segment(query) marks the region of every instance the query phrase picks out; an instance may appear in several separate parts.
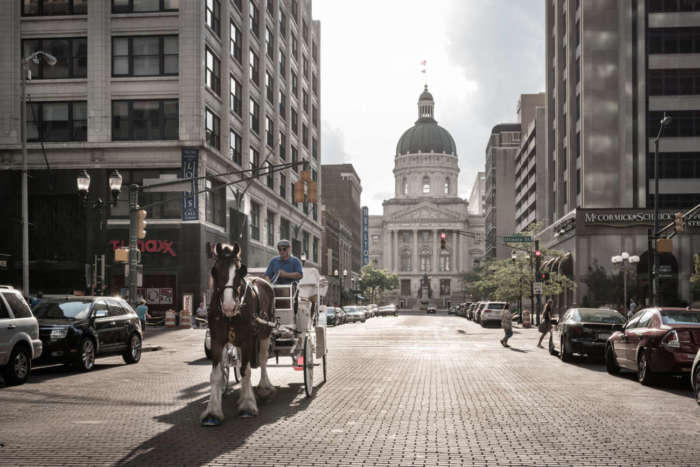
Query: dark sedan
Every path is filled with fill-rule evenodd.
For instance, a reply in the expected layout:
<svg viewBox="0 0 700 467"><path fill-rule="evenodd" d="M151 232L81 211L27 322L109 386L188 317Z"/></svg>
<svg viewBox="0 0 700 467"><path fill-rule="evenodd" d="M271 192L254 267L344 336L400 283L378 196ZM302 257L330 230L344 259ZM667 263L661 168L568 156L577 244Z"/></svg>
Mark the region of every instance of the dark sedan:
<svg viewBox="0 0 700 467"><path fill-rule="evenodd" d="M338 310L334 307L329 307L331 306L327 307L326 318L326 322L328 326L334 326L336 325L341 324L340 319L340 317L336 310Z"/></svg>
<svg viewBox="0 0 700 467"><path fill-rule="evenodd" d="M602 359L607 341L613 332L623 328L625 319L621 314L614 310L603 308L570 308L562 315L560 320L553 322L549 345L550 354L554 355L558 353L562 361L568 361L572 354L588 355Z"/></svg>
<svg viewBox="0 0 700 467"><path fill-rule="evenodd" d="M63 363L72 364L81 370L90 371L93 367L97 356L122 355L126 363L137 363L141 358L142 331L138 317L132 308L121 298L100 297L62 296L60 297L46 297L34 307L33 311L39 323L40 336L44 350L39 361L46 363Z"/></svg>
<svg viewBox="0 0 700 467"><path fill-rule="evenodd" d="M655 308L643 309L635 314L621 331L615 332L610 338L606 347L605 359L608 372L614 375L622 368L636 372L638 380L643 384L651 384L658 373L677 374L689 374L692 364L700 346L700 310L688 310L680 308Z"/></svg>

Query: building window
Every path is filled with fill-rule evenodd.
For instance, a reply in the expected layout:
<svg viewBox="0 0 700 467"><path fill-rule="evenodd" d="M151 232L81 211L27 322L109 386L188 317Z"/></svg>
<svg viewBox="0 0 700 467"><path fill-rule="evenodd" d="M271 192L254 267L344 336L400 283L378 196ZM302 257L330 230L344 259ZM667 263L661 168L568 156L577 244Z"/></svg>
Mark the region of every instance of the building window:
<svg viewBox="0 0 700 467"><path fill-rule="evenodd" d="M252 200L250 203L250 216L251 234L251 238L255 240L260 241L260 205Z"/></svg>
<svg viewBox="0 0 700 467"><path fill-rule="evenodd" d="M313 203L312 206L312 217L316 222L318 219L318 205L317 203Z"/></svg>
<svg viewBox="0 0 700 467"><path fill-rule="evenodd" d="M308 127L305 123L302 126L302 142L304 146L308 149L309 145L308 136Z"/></svg>
<svg viewBox="0 0 700 467"><path fill-rule="evenodd" d="M431 255L428 253L423 252L420 256L420 271L423 272L430 272L431 270Z"/></svg>
<svg viewBox="0 0 700 467"><path fill-rule="evenodd" d="M440 279L440 295L443 296L448 296L451 294L450 279Z"/></svg>
<svg viewBox="0 0 700 467"><path fill-rule="evenodd" d="M289 240L291 238L290 233L290 222L288 219L284 218L280 218L280 239L285 239Z"/></svg>
<svg viewBox="0 0 700 467"><path fill-rule="evenodd" d="M267 243L270 247L275 245L274 236L274 213L268 209L266 219Z"/></svg>
<svg viewBox="0 0 700 467"><path fill-rule="evenodd" d="M291 147L291 161L293 164L292 169L296 172L298 172L298 164L297 166L298 158L298 152L297 148L293 145Z"/></svg>
<svg viewBox="0 0 700 467"><path fill-rule="evenodd" d="M22 16L42 16L65 15L82 15L87 14L87 0L23 0L22 5Z"/></svg>
<svg viewBox="0 0 700 467"><path fill-rule="evenodd" d="M268 72L266 70L265 77L266 96L269 103L272 104L274 103L274 83L272 75Z"/></svg>
<svg viewBox="0 0 700 467"><path fill-rule="evenodd" d="M672 118L671 122L664 130L663 137L691 137L700 136L700 110L679 111L672 112ZM648 111L647 131L651 134L657 134L660 123L663 117L664 112L656 111Z"/></svg>
<svg viewBox="0 0 700 467"><path fill-rule="evenodd" d="M408 182L406 177L404 177L402 183L402 191L403 195L407 195L408 193Z"/></svg>
<svg viewBox="0 0 700 467"><path fill-rule="evenodd" d="M250 29L253 34L257 37L259 37L259 25L260 21L259 14L258 10L253 0L249 1L250 8L249 12L250 24Z"/></svg>
<svg viewBox="0 0 700 467"><path fill-rule="evenodd" d="M295 34L293 32L291 35L291 53L295 60L298 60L298 42Z"/></svg>
<svg viewBox="0 0 700 467"><path fill-rule="evenodd" d="M280 177L280 197L286 200L286 190L287 182L285 174L281 174Z"/></svg>
<svg viewBox="0 0 700 467"><path fill-rule="evenodd" d="M237 25L232 21L230 23L230 49L229 54L234 58L241 64L242 58L242 43L241 32Z"/></svg>
<svg viewBox="0 0 700 467"><path fill-rule="evenodd" d="M318 263L319 259L318 257L319 249L319 242L318 238L314 236L312 242L312 258L313 262Z"/></svg>
<svg viewBox="0 0 700 467"><path fill-rule="evenodd" d="M268 161L265 163L266 173L266 183L267 187L274 190L274 176L272 164L272 163Z"/></svg>
<svg viewBox="0 0 700 467"><path fill-rule="evenodd" d="M269 27L266 26L266 35L265 39L266 45L266 51L267 55L270 59L274 59L274 55L273 40L274 42L273 34Z"/></svg>
<svg viewBox="0 0 700 467"><path fill-rule="evenodd" d="M239 81L232 76L230 76L230 110L238 116L242 116L242 87Z"/></svg>
<svg viewBox="0 0 700 467"><path fill-rule="evenodd" d="M179 8L179 0L112 0L112 13L128 13L145 12L168 11L177 11Z"/></svg>
<svg viewBox="0 0 700 467"><path fill-rule="evenodd" d="M700 3L693 0L649 0L649 13L655 12L664 13L673 12L696 11L700 11Z"/></svg>
<svg viewBox="0 0 700 467"><path fill-rule="evenodd" d="M279 72L281 77L284 79L286 70L286 57L283 49L280 49L279 62L279 66L280 68Z"/></svg>
<svg viewBox="0 0 700 467"><path fill-rule="evenodd" d="M271 118L267 115L265 121L265 126L266 144L270 147L274 147L273 123Z"/></svg>
<svg viewBox="0 0 700 467"><path fill-rule="evenodd" d="M292 94L295 96L299 95L298 94L298 79L297 75L293 69L290 73L291 73L291 86Z"/></svg>
<svg viewBox="0 0 700 467"><path fill-rule="evenodd" d="M315 128L319 127L318 126L318 124L319 116L317 107L315 105L313 106L312 107L312 123Z"/></svg>
<svg viewBox="0 0 700 467"><path fill-rule="evenodd" d="M280 25L279 23L280 33L283 39L284 37L285 39L287 31L286 28L287 21L285 13L280 9L280 21L279 19Z"/></svg>
<svg viewBox="0 0 700 467"><path fill-rule="evenodd" d="M207 189L205 198L206 204L206 221L221 226L225 226L226 211L225 213L226 196L224 184L208 179L206 181L206 189Z"/></svg>
<svg viewBox="0 0 700 467"><path fill-rule="evenodd" d="M214 33L218 36L220 35L220 20L221 8L219 0L206 0L205 18L205 22Z"/></svg>
<svg viewBox="0 0 700 467"><path fill-rule="evenodd" d="M318 60L318 46L316 42L314 41L312 41L312 59L314 62L315 64Z"/></svg>
<svg viewBox="0 0 700 467"><path fill-rule="evenodd" d="M303 247L302 251L306 256L308 259L309 255L309 244L310 236L308 232L304 231L302 235L302 243Z"/></svg>
<svg viewBox="0 0 700 467"><path fill-rule="evenodd" d="M140 36L136 37L116 37L112 39L112 76L144 76L175 75L179 74L179 53L178 36Z"/></svg>
<svg viewBox="0 0 700 467"><path fill-rule="evenodd" d="M298 4L297 0L291 0L291 15L295 22L298 22Z"/></svg>
<svg viewBox="0 0 700 467"><path fill-rule="evenodd" d="M242 139L240 135L234 131L230 129L230 141L229 156L232 161L240 166L242 163Z"/></svg>
<svg viewBox="0 0 700 467"><path fill-rule="evenodd" d="M302 99L303 109L305 114L308 114L309 100L309 98L308 93L306 89L302 89Z"/></svg>
<svg viewBox="0 0 700 467"><path fill-rule="evenodd" d="M430 188L431 190L430 184L430 180L428 176L424 176L422 182L422 190L424 194L426 194L430 193Z"/></svg>
<svg viewBox="0 0 700 467"><path fill-rule="evenodd" d="M318 89L319 87L318 78L315 73L313 74L312 75L312 89L315 95L318 96Z"/></svg>
<svg viewBox="0 0 700 467"><path fill-rule="evenodd" d="M305 42L308 46L309 35L308 24L307 26L306 20L303 20L302 23L302 35Z"/></svg>
<svg viewBox="0 0 700 467"><path fill-rule="evenodd" d="M650 95L695 95L700 94L700 69L656 69L648 71L648 87Z"/></svg>
<svg viewBox="0 0 700 467"><path fill-rule="evenodd" d="M250 117L249 121L250 129L259 135L259 122L260 118L259 115L260 111L259 108L259 104L252 98L250 98L250 108L249 117Z"/></svg>
<svg viewBox="0 0 700 467"><path fill-rule="evenodd" d="M24 57L28 56L37 51L42 50L54 56L57 60L54 66L50 66L42 59L37 65L33 61L29 61L28 65L32 78L39 79L84 78L87 76L87 38L54 38L52 39L30 39L22 41L23 55Z"/></svg>
<svg viewBox="0 0 700 467"><path fill-rule="evenodd" d="M400 270L403 272L410 272L412 269L411 259L411 255L410 251L406 250L404 250L401 254Z"/></svg>
<svg viewBox="0 0 700 467"><path fill-rule="evenodd" d="M257 85L259 85L259 61L258 57L251 48L249 55L250 59L249 67L250 67L249 73L249 77L251 81Z"/></svg>
<svg viewBox="0 0 700 467"><path fill-rule="evenodd" d="M450 182L449 178L447 178L445 179L444 188L444 194L446 194L446 195L450 193Z"/></svg>
<svg viewBox="0 0 700 467"><path fill-rule="evenodd" d="M260 161L259 152L251 146L249 149L249 163L251 172L251 176L258 176L258 170L260 166Z"/></svg>
<svg viewBox="0 0 700 467"><path fill-rule="evenodd" d="M700 28L696 27L682 28L673 27L675 28L650 28L648 34L648 54L654 54L700 53Z"/></svg>
<svg viewBox="0 0 700 467"><path fill-rule="evenodd" d="M449 272L450 270L450 258L449 253L442 253L440 256L440 271L443 272Z"/></svg>
<svg viewBox="0 0 700 467"><path fill-rule="evenodd" d="M303 74L308 83L309 78L310 80L309 73L310 68L309 65L308 58L305 56L303 56Z"/></svg>
<svg viewBox="0 0 700 467"><path fill-rule="evenodd" d="M279 112L281 117L286 120L286 97L283 91L280 88L279 93Z"/></svg>
<svg viewBox="0 0 700 467"><path fill-rule="evenodd" d="M220 147L220 120L218 116L217 116L207 108L205 111L205 120L206 140L209 145L217 149L221 148Z"/></svg>
<svg viewBox="0 0 700 467"><path fill-rule="evenodd" d="M292 106L291 113L291 128L295 135L298 134L298 115L296 109Z"/></svg>
<svg viewBox="0 0 700 467"><path fill-rule="evenodd" d="M179 123L178 100L156 100L150 101L140 100L132 101L112 101L112 140L178 140L178 129Z"/></svg>
<svg viewBox="0 0 700 467"><path fill-rule="evenodd" d="M239 12L242 11L242 0L233 0L233 3L235 7L236 7Z"/></svg>
<svg viewBox="0 0 700 467"><path fill-rule="evenodd" d="M312 138L312 157L316 160L318 160L318 142L316 138L314 138L316 137Z"/></svg>
<svg viewBox="0 0 700 467"><path fill-rule="evenodd" d="M87 103L83 101L76 102L48 102L27 104L26 109L27 135L27 141L87 141Z"/></svg>
<svg viewBox="0 0 700 467"><path fill-rule="evenodd" d="M279 133L279 155L280 159L285 160L286 160L286 134L284 134L281 130Z"/></svg>
<svg viewBox="0 0 700 467"><path fill-rule="evenodd" d="M218 95L220 95L220 61L207 47L205 51L206 58L205 81L205 85Z"/></svg>

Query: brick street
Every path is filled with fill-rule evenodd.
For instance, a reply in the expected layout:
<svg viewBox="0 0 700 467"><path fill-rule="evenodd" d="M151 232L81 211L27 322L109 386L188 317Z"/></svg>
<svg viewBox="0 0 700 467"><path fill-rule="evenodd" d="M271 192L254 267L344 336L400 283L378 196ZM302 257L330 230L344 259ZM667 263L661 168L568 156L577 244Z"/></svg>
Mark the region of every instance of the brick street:
<svg viewBox="0 0 700 467"><path fill-rule="evenodd" d="M608 376L602 364L581 360L567 365L536 346L537 330L516 328L509 350L499 345L502 329L485 329L461 317L414 313L329 328L328 382L318 386L314 398L304 398L302 372L272 365L270 376L278 390L269 402L260 404L260 415L253 419L239 419L235 407L239 384L224 399L225 424L216 428L200 428L199 417L208 399L210 365L203 355L203 330L174 330L147 337L145 344L161 346L161 350L144 353L138 365L125 365L120 357L98 359L94 372L80 373L60 366L36 368L26 385L15 387L0 386L0 465L151 465L518 465L699 465L700 409L691 396L688 381L669 379L652 388L639 385L631 374ZM321 380L321 370L316 370L316 382ZM255 384L260 372L252 374Z"/></svg>

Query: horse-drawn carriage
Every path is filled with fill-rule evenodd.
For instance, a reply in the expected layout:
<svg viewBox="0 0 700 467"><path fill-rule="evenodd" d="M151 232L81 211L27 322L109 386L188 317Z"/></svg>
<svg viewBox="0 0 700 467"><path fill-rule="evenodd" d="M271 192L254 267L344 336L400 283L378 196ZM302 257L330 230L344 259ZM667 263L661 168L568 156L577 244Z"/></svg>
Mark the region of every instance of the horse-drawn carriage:
<svg viewBox="0 0 700 467"><path fill-rule="evenodd" d="M324 382L326 378L327 357L325 307L320 304L327 290L327 280L314 268L304 268L303 277L297 284L283 285L271 284L262 278L266 270L259 268L248 269L240 260L240 249L237 244L231 245L216 244L216 261L211 271L213 290L208 319L212 364L210 400L200 419L205 426L217 426L223 421L222 398L228 384L228 376L232 367L236 378L240 374L241 386L238 403L239 415L243 417L255 416L258 412L256 397L251 384L251 370L260 366L261 374L257 390L258 397L265 398L274 393L274 388L269 379L267 369L268 358L274 354L278 364L280 356L289 356L292 360L290 366L302 371L306 396L311 397L314 389L314 366L322 366Z"/></svg>

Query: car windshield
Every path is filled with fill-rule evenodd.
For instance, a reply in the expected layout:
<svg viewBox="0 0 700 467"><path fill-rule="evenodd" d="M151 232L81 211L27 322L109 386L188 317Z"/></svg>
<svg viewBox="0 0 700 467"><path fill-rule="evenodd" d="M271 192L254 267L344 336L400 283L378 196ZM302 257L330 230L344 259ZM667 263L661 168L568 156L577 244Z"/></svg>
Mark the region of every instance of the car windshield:
<svg viewBox="0 0 700 467"><path fill-rule="evenodd" d="M56 319L75 320L88 318L91 302L76 300L77 301L53 302L42 302L37 305L33 311L37 319Z"/></svg>
<svg viewBox="0 0 700 467"><path fill-rule="evenodd" d="M581 322L594 323L622 324L625 322L625 318L618 312L612 310L600 309L579 309L578 314Z"/></svg>
<svg viewBox="0 0 700 467"><path fill-rule="evenodd" d="M490 303L489 305L488 303L488 308L492 310L499 310L504 308L506 304L502 303Z"/></svg>
<svg viewBox="0 0 700 467"><path fill-rule="evenodd" d="M662 320L664 324L700 324L700 312L687 310L662 310L661 312Z"/></svg>

